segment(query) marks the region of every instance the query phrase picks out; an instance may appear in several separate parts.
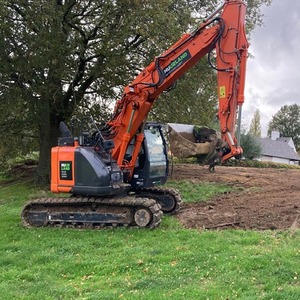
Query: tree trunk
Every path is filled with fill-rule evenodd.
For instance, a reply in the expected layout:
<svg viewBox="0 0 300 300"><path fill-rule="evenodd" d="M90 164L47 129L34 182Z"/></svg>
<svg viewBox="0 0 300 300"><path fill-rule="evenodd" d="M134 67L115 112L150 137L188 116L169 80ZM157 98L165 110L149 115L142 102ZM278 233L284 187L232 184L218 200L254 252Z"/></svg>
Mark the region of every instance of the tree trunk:
<svg viewBox="0 0 300 300"><path fill-rule="evenodd" d="M46 96L40 99L38 106L39 118L38 126L39 124L39 159L37 172L36 177L36 182L41 185L49 183L50 165L50 108L49 101Z"/></svg>
<svg viewBox="0 0 300 300"><path fill-rule="evenodd" d="M50 182L51 156L51 148L57 145L57 141L59 136L59 120L55 114L51 114L49 99L46 95L40 102L39 113L39 159L36 180L37 183L43 185L48 185Z"/></svg>

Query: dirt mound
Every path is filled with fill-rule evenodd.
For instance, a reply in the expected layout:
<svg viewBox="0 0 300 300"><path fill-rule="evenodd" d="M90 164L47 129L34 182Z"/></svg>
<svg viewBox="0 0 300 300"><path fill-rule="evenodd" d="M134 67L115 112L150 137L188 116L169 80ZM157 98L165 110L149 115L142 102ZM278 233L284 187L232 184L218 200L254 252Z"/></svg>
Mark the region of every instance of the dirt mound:
<svg viewBox="0 0 300 300"><path fill-rule="evenodd" d="M232 167L216 167L216 173L209 173L208 168L196 165L186 165L182 164L174 167L172 179L177 180L190 180L202 182L210 182L223 183L236 188L231 192L217 197L205 203L187 204L183 204L177 216L184 226L188 228L207 229L214 229L237 228L244 229L265 230L286 229L290 228L294 229L300 227L300 170L271 169Z"/></svg>

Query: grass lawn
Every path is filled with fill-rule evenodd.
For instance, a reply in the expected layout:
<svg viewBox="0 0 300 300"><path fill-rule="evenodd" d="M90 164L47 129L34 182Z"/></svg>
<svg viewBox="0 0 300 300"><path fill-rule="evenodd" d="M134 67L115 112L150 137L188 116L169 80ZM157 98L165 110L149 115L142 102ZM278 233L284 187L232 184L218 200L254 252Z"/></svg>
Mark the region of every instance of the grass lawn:
<svg viewBox="0 0 300 300"><path fill-rule="evenodd" d="M174 217L164 216L161 226L156 230L132 229L79 230L53 228L23 228L19 216L23 205L37 190L26 184L15 183L1 186L0 179L0 299L148 299L250 299L281 299L296 300L300 299L300 231L292 232L288 231L284 232L268 231L263 232L230 230L222 231L201 231L184 229ZM188 202L190 189L184 182L178 186ZM205 187L198 187L204 192L203 200L210 196ZM220 192L224 191L224 186L220 186Z"/></svg>

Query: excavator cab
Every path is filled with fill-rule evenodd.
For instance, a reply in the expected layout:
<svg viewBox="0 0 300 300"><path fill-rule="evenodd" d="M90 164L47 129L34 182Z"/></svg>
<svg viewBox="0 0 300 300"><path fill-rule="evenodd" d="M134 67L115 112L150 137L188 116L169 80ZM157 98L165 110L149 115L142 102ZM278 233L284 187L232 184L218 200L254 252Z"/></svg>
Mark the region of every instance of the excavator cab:
<svg viewBox="0 0 300 300"><path fill-rule="evenodd" d="M134 168L134 172L132 177L130 183L133 189L137 189L150 187L159 185L163 185L166 181L168 175L169 163L167 155L167 145L166 140L163 133L163 128L161 124L157 123L146 123L144 130L144 140L140 152L136 167Z"/></svg>

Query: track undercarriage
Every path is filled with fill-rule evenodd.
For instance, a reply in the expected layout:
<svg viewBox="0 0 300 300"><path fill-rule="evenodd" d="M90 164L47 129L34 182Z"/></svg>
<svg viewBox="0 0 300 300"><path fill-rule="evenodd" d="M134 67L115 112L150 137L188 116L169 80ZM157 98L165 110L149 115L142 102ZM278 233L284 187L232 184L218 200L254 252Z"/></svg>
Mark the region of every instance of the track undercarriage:
<svg viewBox="0 0 300 300"><path fill-rule="evenodd" d="M26 204L22 211L22 221L25 226L39 227L43 226L58 227L87 228L93 228L98 229L108 227L138 227L154 229L160 224L163 212L172 213L179 209L180 197L177 191L172 189L164 189L152 188L140 191L137 193L122 197L98 197L81 197L73 196L69 198L43 198L34 200Z"/></svg>
<svg viewBox="0 0 300 300"><path fill-rule="evenodd" d="M152 188L147 188L136 191L134 193L139 196L153 199L159 203L163 212L164 213L173 214L177 212L179 210L181 202L181 197L179 193L176 189L170 189L154 187Z"/></svg>

